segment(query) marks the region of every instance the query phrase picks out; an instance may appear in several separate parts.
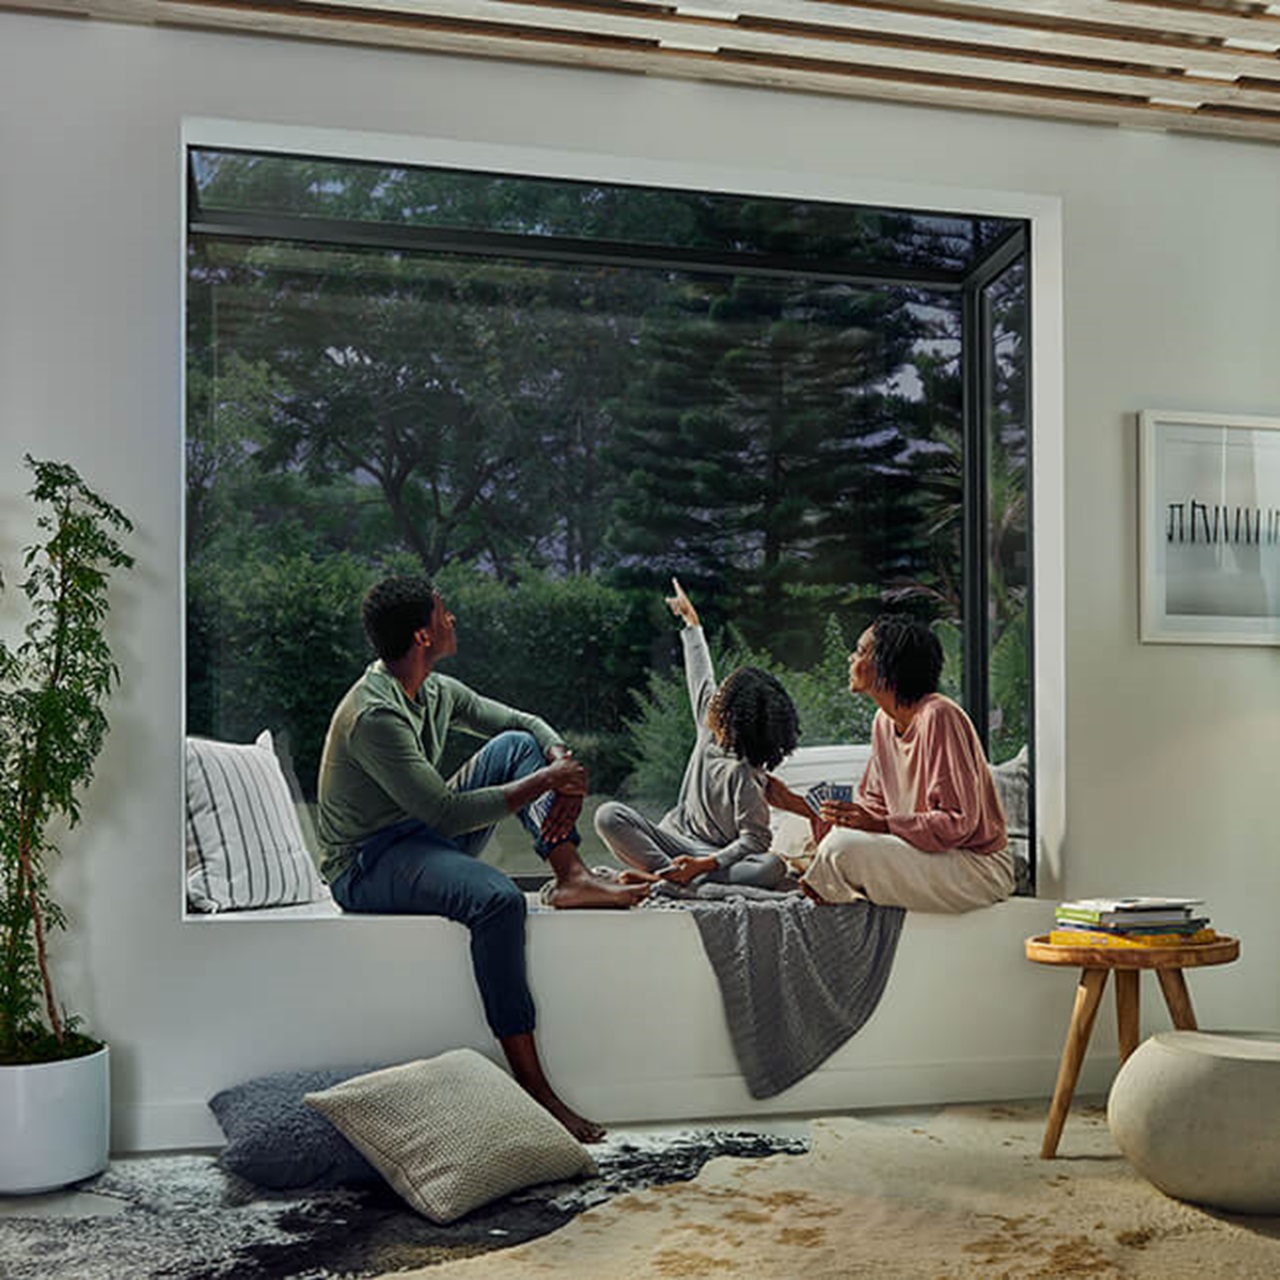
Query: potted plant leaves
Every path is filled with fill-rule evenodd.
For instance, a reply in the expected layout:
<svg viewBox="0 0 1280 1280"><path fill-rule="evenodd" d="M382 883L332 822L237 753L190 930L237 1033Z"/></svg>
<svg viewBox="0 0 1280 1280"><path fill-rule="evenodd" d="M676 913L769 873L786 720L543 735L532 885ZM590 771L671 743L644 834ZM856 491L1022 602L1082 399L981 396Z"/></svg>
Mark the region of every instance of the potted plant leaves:
<svg viewBox="0 0 1280 1280"><path fill-rule="evenodd" d="M109 1064L107 1047L80 1028L80 1019L61 1006L51 982L50 935L67 926L67 916L52 894L48 868L58 852L55 839L80 820L80 796L90 780L108 728L103 706L120 678L105 634L110 576L134 563L119 541L133 526L123 513L88 487L70 465L28 457L24 461L35 477L29 495L36 505L36 540L24 549L20 570L28 622L14 643L0 642L0 1193L44 1191L92 1175L106 1166L109 1147Z"/></svg>

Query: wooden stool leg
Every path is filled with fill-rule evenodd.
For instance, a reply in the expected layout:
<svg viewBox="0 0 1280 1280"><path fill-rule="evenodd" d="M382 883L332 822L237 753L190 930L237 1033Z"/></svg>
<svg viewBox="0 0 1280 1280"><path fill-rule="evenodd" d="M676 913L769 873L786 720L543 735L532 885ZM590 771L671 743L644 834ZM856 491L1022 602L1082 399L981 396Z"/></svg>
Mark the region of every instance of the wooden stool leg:
<svg viewBox="0 0 1280 1280"><path fill-rule="evenodd" d="M1104 969L1084 969L1081 975L1041 1149L1041 1158L1048 1159L1054 1158L1087 1047L1108 971Z"/></svg>
<svg viewBox="0 0 1280 1280"><path fill-rule="evenodd" d="M1197 1030L1198 1026L1182 970L1174 968L1157 970L1157 975L1174 1027L1181 1030Z"/></svg>
<svg viewBox="0 0 1280 1280"><path fill-rule="evenodd" d="M1138 1045L1140 1020L1139 1011L1139 971L1135 969L1116 969L1115 974L1115 989L1120 1061L1122 1065Z"/></svg>

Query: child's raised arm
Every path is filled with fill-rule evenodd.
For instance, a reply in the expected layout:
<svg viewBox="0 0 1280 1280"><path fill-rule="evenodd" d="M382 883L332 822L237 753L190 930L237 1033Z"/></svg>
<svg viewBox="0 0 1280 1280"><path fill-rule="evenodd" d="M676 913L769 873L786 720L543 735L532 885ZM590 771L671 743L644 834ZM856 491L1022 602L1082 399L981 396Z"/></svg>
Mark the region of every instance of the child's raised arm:
<svg viewBox="0 0 1280 1280"><path fill-rule="evenodd" d="M699 617L695 608L676 578L672 577L672 584L675 595L665 598L665 602L673 614L682 619L687 627L695 627L700 625Z"/></svg>

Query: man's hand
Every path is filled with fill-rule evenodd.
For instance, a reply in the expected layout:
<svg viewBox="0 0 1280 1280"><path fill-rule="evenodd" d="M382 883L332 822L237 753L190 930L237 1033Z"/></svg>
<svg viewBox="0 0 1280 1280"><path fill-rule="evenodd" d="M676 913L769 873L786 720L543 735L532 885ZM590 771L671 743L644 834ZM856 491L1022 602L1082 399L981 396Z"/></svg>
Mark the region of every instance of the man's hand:
<svg viewBox="0 0 1280 1280"><path fill-rule="evenodd" d="M887 820L872 813L863 805L857 802L824 800L820 808L820 818L833 826L867 831L877 833L887 833L889 829Z"/></svg>
<svg viewBox="0 0 1280 1280"><path fill-rule="evenodd" d="M580 797L584 796L588 789L588 773L585 767L564 748L564 753L551 759L550 763L540 772L546 789L553 790L558 793Z"/></svg>
<svg viewBox="0 0 1280 1280"><path fill-rule="evenodd" d="M553 846L569 836L582 809L589 782L587 770L563 743L547 748L547 765L506 784L503 789L509 810L513 812L523 806L531 804L546 793L553 793L550 807L539 831L540 836Z"/></svg>
<svg viewBox="0 0 1280 1280"><path fill-rule="evenodd" d="M568 838L581 812L583 805L583 795L558 792L554 795L551 807L541 826L540 837L549 844L554 845Z"/></svg>
<svg viewBox="0 0 1280 1280"><path fill-rule="evenodd" d="M700 625L697 612L676 578L672 577L672 584L674 592L673 596L664 598L667 605L673 614L682 619L687 627L695 627Z"/></svg>
<svg viewBox="0 0 1280 1280"><path fill-rule="evenodd" d="M574 758L571 750L566 744L556 743L547 750L548 763L540 773L546 789L555 792L551 806L540 828L540 837L549 844L556 844L568 838L581 812L589 783L588 772L583 764Z"/></svg>

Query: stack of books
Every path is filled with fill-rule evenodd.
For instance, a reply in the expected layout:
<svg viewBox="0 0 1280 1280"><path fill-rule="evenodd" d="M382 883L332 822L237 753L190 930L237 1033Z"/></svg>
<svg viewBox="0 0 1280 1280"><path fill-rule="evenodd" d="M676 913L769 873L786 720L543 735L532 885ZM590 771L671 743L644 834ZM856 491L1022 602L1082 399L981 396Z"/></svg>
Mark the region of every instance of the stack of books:
<svg viewBox="0 0 1280 1280"><path fill-rule="evenodd" d="M1071 900L1059 903L1050 942L1061 945L1122 946L1186 945L1214 941L1218 935L1210 928L1202 899L1172 897L1137 896L1120 898Z"/></svg>

